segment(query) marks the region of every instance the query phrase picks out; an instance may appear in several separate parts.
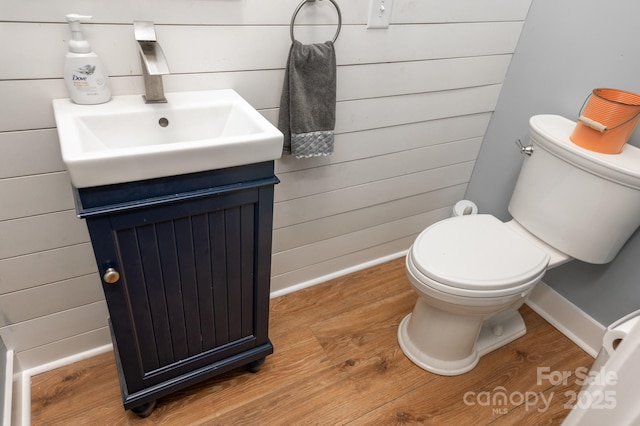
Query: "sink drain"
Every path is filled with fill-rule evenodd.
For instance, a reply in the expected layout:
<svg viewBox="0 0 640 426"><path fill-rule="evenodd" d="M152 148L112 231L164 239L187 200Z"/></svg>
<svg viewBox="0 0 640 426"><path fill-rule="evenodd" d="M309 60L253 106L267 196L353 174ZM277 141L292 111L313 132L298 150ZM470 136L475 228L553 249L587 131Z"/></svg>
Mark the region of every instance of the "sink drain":
<svg viewBox="0 0 640 426"><path fill-rule="evenodd" d="M163 117L164 118L160 118L158 122L159 125L164 128L165 126L166 128L169 124L169 120L168 119Z"/></svg>

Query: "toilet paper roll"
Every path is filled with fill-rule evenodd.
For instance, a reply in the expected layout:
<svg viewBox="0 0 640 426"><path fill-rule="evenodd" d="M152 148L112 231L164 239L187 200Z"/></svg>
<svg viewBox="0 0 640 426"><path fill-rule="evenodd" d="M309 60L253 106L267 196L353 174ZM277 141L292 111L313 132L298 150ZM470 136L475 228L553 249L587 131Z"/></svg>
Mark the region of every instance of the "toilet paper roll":
<svg viewBox="0 0 640 426"><path fill-rule="evenodd" d="M605 333L603 340L603 347L606 351L610 357L614 352L617 347L627 335L636 323L640 323L640 316L636 316L632 318L627 320L616 326L610 327Z"/></svg>
<svg viewBox="0 0 640 426"><path fill-rule="evenodd" d="M468 200L461 200L456 203L453 208L453 216L460 216L470 214L477 214L478 210L477 206L472 201Z"/></svg>

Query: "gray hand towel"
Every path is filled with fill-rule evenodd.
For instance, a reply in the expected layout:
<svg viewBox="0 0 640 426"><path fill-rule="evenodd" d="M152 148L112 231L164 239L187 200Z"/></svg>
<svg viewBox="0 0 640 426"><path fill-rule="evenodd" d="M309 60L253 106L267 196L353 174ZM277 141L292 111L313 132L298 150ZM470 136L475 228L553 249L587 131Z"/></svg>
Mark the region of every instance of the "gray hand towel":
<svg viewBox="0 0 640 426"><path fill-rule="evenodd" d="M335 120L336 96L336 67L335 52L333 42L329 41L319 44L304 45L298 41L294 41L290 49L281 99L278 128L284 133L284 142L283 153L302 158L329 155L333 152Z"/></svg>

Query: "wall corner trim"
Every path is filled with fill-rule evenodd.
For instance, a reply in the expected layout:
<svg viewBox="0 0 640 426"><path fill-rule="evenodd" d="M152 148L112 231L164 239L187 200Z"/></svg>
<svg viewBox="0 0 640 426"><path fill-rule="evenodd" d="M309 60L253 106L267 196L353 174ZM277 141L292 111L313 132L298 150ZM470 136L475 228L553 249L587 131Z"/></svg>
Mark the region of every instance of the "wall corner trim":
<svg viewBox="0 0 640 426"><path fill-rule="evenodd" d="M14 350L7 350L6 354L5 373L4 378L6 383L0 383L0 386L4 386L4 400L0 401L3 405L2 416L2 426L11 426L12 395L13 389L13 371L14 367L13 362L14 354Z"/></svg>
<svg viewBox="0 0 640 426"><path fill-rule="evenodd" d="M29 426L31 423L31 377L49 371L113 350L112 343L92 349L64 358L44 364L22 371L16 374L17 378L13 378L17 381L16 392L13 393L16 400L14 406L19 413L15 413L14 417L16 426Z"/></svg>

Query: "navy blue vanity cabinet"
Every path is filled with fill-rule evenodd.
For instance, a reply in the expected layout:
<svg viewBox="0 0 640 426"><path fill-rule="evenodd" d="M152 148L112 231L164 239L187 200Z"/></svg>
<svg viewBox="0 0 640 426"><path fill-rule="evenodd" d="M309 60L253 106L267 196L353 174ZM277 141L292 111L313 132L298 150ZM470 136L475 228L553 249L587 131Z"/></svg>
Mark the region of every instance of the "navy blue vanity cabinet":
<svg viewBox="0 0 640 426"><path fill-rule="evenodd" d="M241 366L255 371L273 350L268 334L270 275L274 184L279 181L274 174L273 161L213 171L106 186L76 189L75 193L79 217L86 218L110 315L110 322L124 405L140 415L149 415L157 398Z"/></svg>

